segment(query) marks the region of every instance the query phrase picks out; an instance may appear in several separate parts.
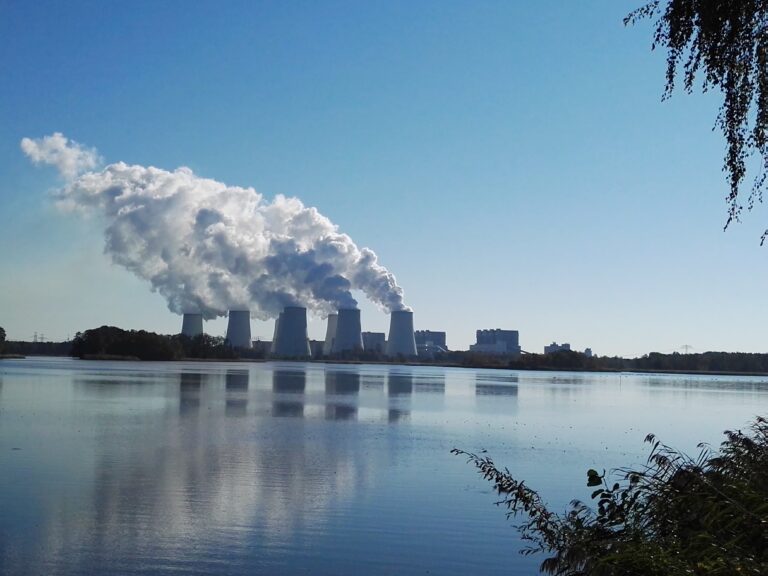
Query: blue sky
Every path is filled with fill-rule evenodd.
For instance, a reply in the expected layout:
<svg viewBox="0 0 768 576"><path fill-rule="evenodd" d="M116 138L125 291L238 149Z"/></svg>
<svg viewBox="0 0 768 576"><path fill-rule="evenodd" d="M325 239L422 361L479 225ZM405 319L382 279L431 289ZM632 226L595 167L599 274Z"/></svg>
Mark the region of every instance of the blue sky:
<svg viewBox="0 0 768 576"><path fill-rule="evenodd" d="M53 170L32 166L19 149L21 137L39 137L57 131L98 150L105 159L172 169L182 165L231 185L253 186L268 197L282 192L317 208L362 246L371 247L404 287L418 328L448 331L448 346L461 349L473 342L476 328L519 329L523 350L538 351L554 339L604 354L638 355L654 350L669 352L687 343L695 350L764 351L766 249L759 246L766 210L761 206L724 234L726 185L721 171L723 140L712 128L719 100L716 94L687 96L681 92L663 103L664 54L650 52L651 23L625 29L621 20L639 1L543 2L27 2L0 0L0 324L13 339L29 339L36 330L55 340L101 324L177 332L181 319L168 311L162 298L104 256L101 223L59 213L48 195L59 183ZM370 304L362 304L364 330L386 330L389 318ZM269 339L273 325L254 321L253 334ZM323 322L310 322L311 337L323 335ZM223 334L224 320L208 323L210 333Z"/></svg>

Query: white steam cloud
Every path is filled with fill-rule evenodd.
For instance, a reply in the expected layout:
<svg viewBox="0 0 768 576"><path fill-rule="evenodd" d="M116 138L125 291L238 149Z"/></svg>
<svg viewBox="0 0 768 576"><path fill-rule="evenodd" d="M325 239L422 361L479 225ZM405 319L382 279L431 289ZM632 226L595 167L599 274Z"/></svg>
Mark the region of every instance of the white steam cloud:
<svg viewBox="0 0 768 576"><path fill-rule="evenodd" d="M49 136L38 139L23 138L20 145L25 154L36 164L49 164L55 166L63 177L71 179L86 171L94 169L101 163L101 159L95 149L87 149L78 143L70 140L61 133L57 132Z"/></svg>
<svg viewBox="0 0 768 576"><path fill-rule="evenodd" d="M322 316L340 308L357 307L350 290L359 289L372 301L388 311L408 309L403 303L403 292L392 274L377 262L376 254L368 248L359 248L348 235L338 232L338 227L312 207L306 207L300 200L279 195L270 202L252 188L235 187L197 176L184 166L173 171L116 162L98 171L90 171L99 164L99 155L57 133L40 139L23 138L21 148L35 163L53 164L68 181L56 194L62 208L97 213L105 220L105 251L115 262L151 283L152 288L165 297L171 310L178 313L201 311L207 319L225 314L227 310L248 307L258 318L276 317L285 305L302 305Z"/></svg>

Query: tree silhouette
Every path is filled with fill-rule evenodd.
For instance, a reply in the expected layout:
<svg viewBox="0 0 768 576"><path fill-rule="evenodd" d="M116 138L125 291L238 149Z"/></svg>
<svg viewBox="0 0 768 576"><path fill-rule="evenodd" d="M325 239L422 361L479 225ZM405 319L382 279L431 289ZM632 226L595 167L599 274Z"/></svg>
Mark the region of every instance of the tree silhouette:
<svg viewBox="0 0 768 576"><path fill-rule="evenodd" d="M728 214L725 229L731 222L740 220L744 195L741 191L751 157L757 157L756 175L746 200L747 209L751 210L756 202L762 202L768 170L768 0L654 0L629 14L624 21L627 25L646 19L656 19L652 49L663 47L667 52L667 67L664 100L672 95L677 77L682 77L685 92L692 93L698 77L703 92L718 88L724 97L714 124L720 128L727 142L723 169L726 173L730 190L727 196ZM768 236L767 229L761 237L761 246Z"/></svg>

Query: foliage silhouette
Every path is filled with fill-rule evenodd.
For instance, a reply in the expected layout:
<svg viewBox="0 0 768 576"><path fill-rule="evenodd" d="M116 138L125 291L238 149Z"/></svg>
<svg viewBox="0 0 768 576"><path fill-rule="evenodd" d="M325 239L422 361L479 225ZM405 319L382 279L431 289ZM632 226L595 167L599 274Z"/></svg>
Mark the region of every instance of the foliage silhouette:
<svg viewBox="0 0 768 576"><path fill-rule="evenodd" d="M667 67L664 100L672 95L677 78L681 75L685 92L692 93L698 77L704 92L716 88L722 92L723 98L715 124L722 132L727 142L723 169L726 173L730 189L728 196L728 216L725 228L733 221L739 221L742 208L740 190L747 173L747 163L754 154L760 157L759 167L747 200L747 207L751 210L757 200L761 203L768 173L768 1L761 0L653 0L629 14L624 20L625 24L633 24L644 19L655 19L655 30L652 48L663 47L667 52ZM768 236L767 229L761 237L761 245Z"/></svg>
<svg viewBox="0 0 768 576"><path fill-rule="evenodd" d="M518 526L522 539L528 543L522 554L546 554L540 569L544 573L560 576L602 576L681 575L728 576L736 574L768 575L768 420L758 416L747 432L727 431L718 453L703 444L697 458L692 458L661 443L651 434L645 440L653 445L646 465L639 470L623 469L613 473L619 479L611 484L605 474L589 469L587 485L596 488L592 494L596 509L574 499L564 514L555 514L548 509L538 493L513 477L508 469L499 469L490 458L456 449L452 453L467 456L484 478L492 482L502 499L498 504L507 508L507 517L523 517L522 523Z"/></svg>

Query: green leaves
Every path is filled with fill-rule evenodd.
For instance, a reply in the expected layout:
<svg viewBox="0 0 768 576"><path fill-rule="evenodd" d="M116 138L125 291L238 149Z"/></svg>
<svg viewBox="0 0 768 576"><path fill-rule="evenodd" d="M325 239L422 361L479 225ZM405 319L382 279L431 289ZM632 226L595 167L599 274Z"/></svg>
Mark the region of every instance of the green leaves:
<svg viewBox="0 0 768 576"><path fill-rule="evenodd" d="M540 553L546 556L541 566L541 572L561 576L679 576L730 576L734 574L768 574L768 420L759 416L747 431L728 431L718 453L704 444L696 459L663 444L651 434L645 439L652 447L645 467L638 469L624 469L612 473L617 479L609 486L605 474L592 469L587 471L587 486L599 488L590 493L596 510L575 499L562 515L548 510L539 494L512 476L508 469L498 469L491 459L454 449L453 453L467 456L485 478L492 481L503 498L497 504L505 506L509 517L521 516L524 520L518 527L522 538L530 544L523 553Z"/></svg>

